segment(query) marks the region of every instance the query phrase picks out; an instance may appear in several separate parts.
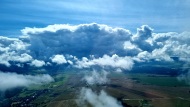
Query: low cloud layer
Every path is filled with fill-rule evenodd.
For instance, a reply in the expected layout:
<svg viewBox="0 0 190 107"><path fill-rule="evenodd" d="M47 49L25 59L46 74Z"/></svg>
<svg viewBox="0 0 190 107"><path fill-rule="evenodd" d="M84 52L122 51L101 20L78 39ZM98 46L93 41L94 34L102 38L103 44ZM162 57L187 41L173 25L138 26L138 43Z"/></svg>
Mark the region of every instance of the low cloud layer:
<svg viewBox="0 0 190 107"><path fill-rule="evenodd" d="M49 75L48 74L40 75L32 76L34 75L25 75L13 73L6 72L8 73L0 72L0 91L4 91L8 89L19 87L27 87L31 85L40 85L52 82L53 81L55 80Z"/></svg>
<svg viewBox="0 0 190 107"><path fill-rule="evenodd" d="M121 103L120 103L114 98L110 96L104 91L103 90L98 94L92 91L91 89L87 88L82 88L81 93L80 91L80 96L78 101L78 105L81 107L87 107L88 103L89 104L93 107L122 107Z"/></svg>

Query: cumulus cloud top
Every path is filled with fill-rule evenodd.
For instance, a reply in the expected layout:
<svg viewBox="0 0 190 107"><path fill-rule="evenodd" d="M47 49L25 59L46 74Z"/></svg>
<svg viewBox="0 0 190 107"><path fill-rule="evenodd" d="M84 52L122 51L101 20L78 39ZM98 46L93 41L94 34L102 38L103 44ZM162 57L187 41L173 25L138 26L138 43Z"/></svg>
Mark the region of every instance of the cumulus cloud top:
<svg viewBox="0 0 190 107"><path fill-rule="evenodd" d="M36 60L36 59L32 61L30 65L33 66L37 67L41 67L45 65L45 62L44 61Z"/></svg>
<svg viewBox="0 0 190 107"><path fill-rule="evenodd" d="M31 85L37 84L39 85L48 83L54 81L54 80L51 76L47 74L34 76L30 75L25 75L13 73L8 73L0 72L0 91L2 91L13 88L18 87L27 87Z"/></svg>
<svg viewBox="0 0 190 107"><path fill-rule="evenodd" d="M67 63L67 62L64 56L62 55L56 55L50 58L52 62L59 64ZM71 62L70 61L70 63L71 63Z"/></svg>

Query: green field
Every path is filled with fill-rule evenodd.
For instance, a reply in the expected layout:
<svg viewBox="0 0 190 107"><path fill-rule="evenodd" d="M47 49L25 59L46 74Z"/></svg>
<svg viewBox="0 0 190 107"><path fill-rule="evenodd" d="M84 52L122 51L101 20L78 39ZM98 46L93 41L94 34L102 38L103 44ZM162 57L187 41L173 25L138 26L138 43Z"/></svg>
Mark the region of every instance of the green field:
<svg viewBox="0 0 190 107"><path fill-rule="evenodd" d="M145 74L139 74L127 73L126 76L131 79L135 80L136 82L140 82L140 83L152 85L165 86L173 87L184 86L190 86L184 81L180 81L176 78L178 77L174 77L166 75L161 75Z"/></svg>

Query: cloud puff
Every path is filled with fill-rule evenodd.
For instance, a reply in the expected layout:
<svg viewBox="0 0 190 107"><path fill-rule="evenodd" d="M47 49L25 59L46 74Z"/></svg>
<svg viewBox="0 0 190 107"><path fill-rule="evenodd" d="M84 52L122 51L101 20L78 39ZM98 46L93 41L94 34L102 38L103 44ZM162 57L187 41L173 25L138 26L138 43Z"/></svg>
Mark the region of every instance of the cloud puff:
<svg viewBox="0 0 190 107"><path fill-rule="evenodd" d="M87 104L89 104L93 107L122 107L122 105L114 98L110 96L104 91L103 90L98 94L97 94L90 89L86 88L82 88L80 94L79 98L78 105L82 107L86 107Z"/></svg>
<svg viewBox="0 0 190 107"><path fill-rule="evenodd" d="M94 70L95 71L90 72L90 74L88 75L84 75L86 76L82 79L85 80L87 84L91 85L96 84L104 84L108 82L107 76L108 74L109 73L105 71L101 72L98 72Z"/></svg>
<svg viewBox="0 0 190 107"><path fill-rule="evenodd" d="M64 56L62 55L56 55L50 58L53 63L62 64L67 63L67 62ZM70 60L69 63L72 63Z"/></svg>
<svg viewBox="0 0 190 107"><path fill-rule="evenodd" d="M137 28L137 33L131 37L133 43L137 45L141 50L148 51L149 52L153 50L151 44L147 41L149 37L153 36L152 35L153 29L147 25L143 25L143 26L140 27L142 28Z"/></svg>
<svg viewBox="0 0 190 107"><path fill-rule="evenodd" d="M135 44L143 51L141 51L139 52L136 57L140 58L142 60L146 59L146 61L150 60L159 61L175 61L171 58L174 57L178 57L179 59L183 59L185 56L187 59L190 54L189 50L190 48L190 43L186 41L190 40L190 36L189 38L190 33L188 32L179 33L173 32L169 32L167 33L150 33L149 38L148 36L145 38L141 39L141 41L139 42L134 42L137 40L135 39L131 42ZM143 44L148 44L149 45L144 45L144 47L139 46ZM135 38L139 38L138 36ZM188 61L182 60L186 62ZM144 49L145 48L147 49Z"/></svg>
<svg viewBox="0 0 190 107"><path fill-rule="evenodd" d="M44 61L36 60L36 59L32 61L30 65L33 66L37 67L41 67L45 65L45 62Z"/></svg>
<svg viewBox="0 0 190 107"><path fill-rule="evenodd" d="M0 36L0 64L6 65L7 67L11 66L10 62L14 62L23 63L28 62L32 60L32 56L27 53L27 48L29 45L29 43L26 43L21 40L18 38L11 38Z"/></svg>
<svg viewBox="0 0 190 107"><path fill-rule="evenodd" d="M103 57L95 58L92 56L91 55L91 59L87 59L86 57L83 57L82 60L77 61L76 63L76 67L81 68L87 68L98 65L98 66L105 67L119 68L127 70L131 70L133 66L133 64L134 64L132 59L131 58L126 56L127 57L119 57L119 56L115 54L111 56L105 55Z"/></svg>
<svg viewBox="0 0 190 107"><path fill-rule="evenodd" d="M4 91L8 89L19 87L27 87L34 84L38 84L39 85L48 83L54 81L54 80L50 75L46 74L34 76L30 75L25 75L13 73L8 73L0 72L0 91Z"/></svg>

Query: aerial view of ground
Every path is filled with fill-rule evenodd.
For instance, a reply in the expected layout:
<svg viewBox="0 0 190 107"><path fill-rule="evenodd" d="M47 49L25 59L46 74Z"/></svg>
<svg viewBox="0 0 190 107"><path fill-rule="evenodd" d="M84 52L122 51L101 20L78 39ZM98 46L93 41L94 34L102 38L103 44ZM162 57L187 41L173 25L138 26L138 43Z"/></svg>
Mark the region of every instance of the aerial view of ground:
<svg viewBox="0 0 190 107"><path fill-rule="evenodd" d="M37 85L31 86L27 88L23 88L12 90L12 94L16 91L15 95L6 96L10 97L0 102L0 105L3 107L3 104L9 103L13 107L27 107L25 106L32 107L78 107L77 102L79 98L80 91L82 87L90 88L96 92L100 94L100 90L103 90L111 96L115 98L125 107L183 107L190 107L190 87L184 83L184 81L181 82L177 80L177 78L172 76L166 75L147 74L143 73L144 74L124 73L126 74L120 73L113 73L108 75L109 82L105 84L97 85L90 85L86 84L86 82L82 80L84 73L78 73L74 71L66 71L64 72L60 72L54 76L55 81L51 83L44 85L40 85L42 86ZM11 95L11 91L6 93ZM88 107L91 107L90 103Z"/></svg>

